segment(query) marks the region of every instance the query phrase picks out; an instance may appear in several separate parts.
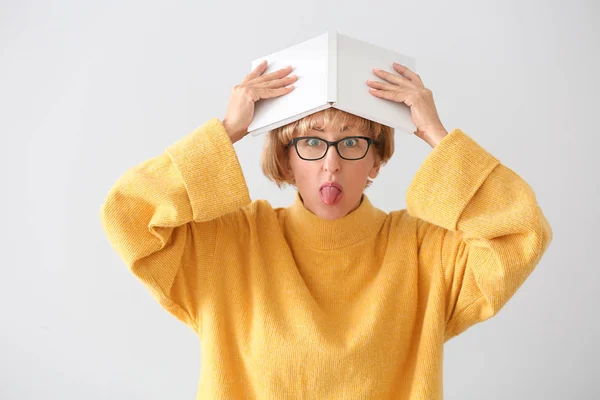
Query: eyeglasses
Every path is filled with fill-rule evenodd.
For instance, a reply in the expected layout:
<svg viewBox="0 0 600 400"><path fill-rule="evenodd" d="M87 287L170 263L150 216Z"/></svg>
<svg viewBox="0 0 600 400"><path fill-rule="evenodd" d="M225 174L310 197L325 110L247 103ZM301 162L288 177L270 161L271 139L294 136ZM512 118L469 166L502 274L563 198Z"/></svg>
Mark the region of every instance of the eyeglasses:
<svg viewBox="0 0 600 400"><path fill-rule="evenodd" d="M337 141L331 142L318 137L308 136L310 137L297 137L293 139L287 144L286 149L293 145L299 157L304 160L312 161L322 159L326 154L330 146L334 146L342 159L351 160L358 160L364 158L372 144L380 144L378 142L369 137L359 136L351 136L345 137Z"/></svg>

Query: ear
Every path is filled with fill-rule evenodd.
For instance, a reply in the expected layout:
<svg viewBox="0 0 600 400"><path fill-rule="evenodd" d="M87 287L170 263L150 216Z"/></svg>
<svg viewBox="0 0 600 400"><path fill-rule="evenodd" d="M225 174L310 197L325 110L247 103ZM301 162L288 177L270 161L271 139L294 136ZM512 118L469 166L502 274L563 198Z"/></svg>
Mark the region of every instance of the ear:
<svg viewBox="0 0 600 400"><path fill-rule="evenodd" d="M369 176L371 179L375 179L377 176L379 172L381 167L381 163L379 159L377 158L373 166L370 170L369 172Z"/></svg>
<svg viewBox="0 0 600 400"><path fill-rule="evenodd" d="M283 174L286 180L288 180L292 182L294 182L294 174L292 169L290 165L290 161L288 156L284 160L282 168L283 168Z"/></svg>

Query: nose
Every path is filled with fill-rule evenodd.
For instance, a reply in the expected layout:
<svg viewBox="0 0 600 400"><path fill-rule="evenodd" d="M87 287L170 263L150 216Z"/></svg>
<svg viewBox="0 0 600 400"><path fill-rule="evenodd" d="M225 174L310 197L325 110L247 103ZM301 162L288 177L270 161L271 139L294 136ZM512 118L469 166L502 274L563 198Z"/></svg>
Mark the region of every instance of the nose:
<svg viewBox="0 0 600 400"><path fill-rule="evenodd" d="M323 159L323 169L328 172L337 171L340 169L341 159L335 147L336 146L329 146L328 150Z"/></svg>

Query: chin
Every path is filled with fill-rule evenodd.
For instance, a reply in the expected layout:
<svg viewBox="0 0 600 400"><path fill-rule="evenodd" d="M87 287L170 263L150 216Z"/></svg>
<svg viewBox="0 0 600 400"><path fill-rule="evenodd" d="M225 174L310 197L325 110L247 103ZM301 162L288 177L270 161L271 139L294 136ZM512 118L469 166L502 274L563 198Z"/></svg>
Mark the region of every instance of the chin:
<svg viewBox="0 0 600 400"><path fill-rule="evenodd" d="M320 218L326 220L333 220L341 218L345 216L349 211L346 205L342 203L333 206L327 205L322 203L320 199L318 199L319 202L317 208L314 213L316 215Z"/></svg>
<svg viewBox="0 0 600 400"><path fill-rule="evenodd" d="M351 199L344 192L344 196L339 203L331 205L325 204L319 195L311 196L311 200L308 205L306 199L304 199L304 204L306 208L318 217L324 220L335 220L343 217L353 210Z"/></svg>
<svg viewBox="0 0 600 400"><path fill-rule="evenodd" d="M337 210L333 210L329 211L322 211L315 215L324 220L335 220L341 218L346 214L342 213Z"/></svg>

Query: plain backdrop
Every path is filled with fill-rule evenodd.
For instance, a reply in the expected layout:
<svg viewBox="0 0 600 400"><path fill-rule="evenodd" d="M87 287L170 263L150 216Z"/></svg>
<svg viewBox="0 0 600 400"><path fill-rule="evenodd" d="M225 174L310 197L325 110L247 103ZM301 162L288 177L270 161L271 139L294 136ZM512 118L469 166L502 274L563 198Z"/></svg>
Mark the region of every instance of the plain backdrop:
<svg viewBox="0 0 600 400"><path fill-rule="evenodd" d="M332 29L417 58L417 71L433 95L443 124L449 130L458 127L530 183L554 231L554 241L531 276L496 317L475 326L445 345L444 390L445 399L599 399L599 294L599 134L600 4L595 1L341 1L278 2L274 1L173 2L139 1L17 1L0 2L0 77L1 184L0 397L4 399L193 399L202 363L198 338L192 331L161 308L124 265L105 237L100 221L100 208L112 184L128 169L163 152L165 148L210 119L224 116L231 88L249 72L251 60ZM432 148L415 136L398 133L395 155L366 194L384 212L405 208L406 188ZM253 199L266 198L275 206L290 205L294 189L280 190L262 175L259 162L264 137L246 137L235 145Z"/></svg>

